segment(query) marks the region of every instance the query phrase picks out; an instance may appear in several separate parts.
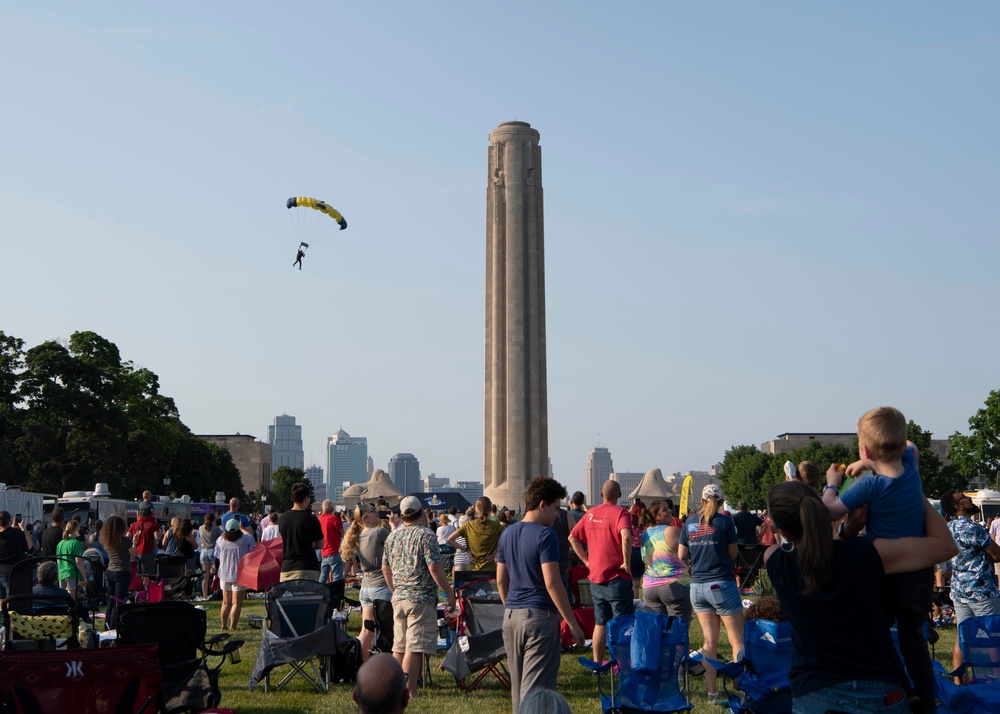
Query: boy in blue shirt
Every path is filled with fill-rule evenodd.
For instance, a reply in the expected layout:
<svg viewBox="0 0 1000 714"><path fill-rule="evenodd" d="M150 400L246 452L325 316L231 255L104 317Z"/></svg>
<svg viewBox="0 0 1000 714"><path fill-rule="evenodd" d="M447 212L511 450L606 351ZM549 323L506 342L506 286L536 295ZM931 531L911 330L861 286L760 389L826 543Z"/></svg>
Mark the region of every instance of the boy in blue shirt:
<svg viewBox="0 0 1000 714"><path fill-rule="evenodd" d="M862 505L868 505L867 538L895 538L924 536L924 500L916 445L907 440L906 420L899 410L891 407L879 407L864 414L859 420L857 429L860 460L849 465L846 470L847 476L859 476L864 469L870 469L873 473L860 479L840 498L839 490L844 474L833 464L827 472L823 496L833 522ZM931 607L934 581L933 567L915 572L886 576L889 616L896 618L900 650L920 701L919 712L933 712L937 708L933 670L924 634L924 626Z"/></svg>

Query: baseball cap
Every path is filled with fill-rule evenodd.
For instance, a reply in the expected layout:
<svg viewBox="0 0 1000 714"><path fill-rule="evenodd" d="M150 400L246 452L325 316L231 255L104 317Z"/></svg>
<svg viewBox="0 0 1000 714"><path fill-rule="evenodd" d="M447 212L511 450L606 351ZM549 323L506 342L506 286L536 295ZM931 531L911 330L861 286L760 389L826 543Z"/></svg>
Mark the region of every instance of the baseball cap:
<svg viewBox="0 0 1000 714"><path fill-rule="evenodd" d="M228 531L236 531L240 530L241 523L238 517L235 517L228 520L224 528Z"/></svg>
<svg viewBox="0 0 1000 714"><path fill-rule="evenodd" d="M400 501L400 514L405 517L416 515L422 511L422 506L420 500L414 496L407 496Z"/></svg>
<svg viewBox="0 0 1000 714"><path fill-rule="evenodd" d="M716 484L709 484L704 487L701 498L705 500L712 499L720 501L724 501L724 496L721 488Z"/></svg>

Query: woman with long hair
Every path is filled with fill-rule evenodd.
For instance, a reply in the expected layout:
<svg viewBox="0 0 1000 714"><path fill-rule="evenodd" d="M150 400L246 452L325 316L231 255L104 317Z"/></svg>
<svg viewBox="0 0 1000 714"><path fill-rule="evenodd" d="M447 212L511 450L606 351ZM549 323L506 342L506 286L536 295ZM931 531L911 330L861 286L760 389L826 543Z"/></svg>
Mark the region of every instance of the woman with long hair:
<svg viewBox="0 0 1000 714"><path fill-rule="evenodd" d="M733 572L733 563L739 554L735 526L731 518L720 513L724 500L722 489L717 484L708 484L703 488L700 513L693 514L686 520L679 538L678 555L683 562L691 562L691 603L703 633L702 655L717 660L720 628L720 620L725 625L734 660L743 647L743 633L744 621L742 603ZM720 702L715 669L706 666L705 675L709 702Z"/></svg>
<svg viewBox="0 0 1000 714"><path fill-rule="evenodd" d="M104 524L100 532L101 543L108 554L108 566L105 576L108 593L108 604L105 614L105 630L115 629L118 604L126 602L131 576L131 559L135 553L131 538L128 536L125 522L120 516L111 516Z"/></svg>
<svg viewBox="0 0 1000 714"><path fill-rule="evenodd" d="M238 562L256 546L253 537L241 531L241 523L239 518L231 518L226 523L223 536L216 541L216 554L219 563L218 572L223 598L220 614L222 630L235 630L239 620L246 589L236 584Z"/></svg>
<svg viewBox="0 0 1000 714"><path fill-rule="evenodd" d="M689 582L683 562L679 559L678 550L681 527L675 525L672 510L665 501L655 501L640 512L641 542L639 550L644 566L642 581L643 602L649 610L680 617L690 624L692 613Z"/></svg>
<svg viewBox="0 0 1000 714"><path fill-rule="evenodd" d="M169 525L165 530L160 540L160 544L163 554L173 556L179 555L179 541L178 536L181 526L181 520L178 516L174 516L171 520Z"/></svg>
<svg viewBox="0 0 1000 714"><path fill-rule="evenodd" d="M447 544L460 549L458 540L461 536L466 542L464 550L468 552L470 559L468 570L496 570L496 564L495 556L503 527L499 522L491 519L493 505L489 497L483 496L477 499L475 506L475 519L468 522L450 535L447 539Z"/></svg>
<svg viewBox="0 0 1000 714"><path fill-rule="evenodd" d="M792 626L793 649L790 676L794 712L833 711L837 712L910 712L905 691L908 682L891 638L883 602L885 575L920 570L956 556L958 550L945 522L928 501L924 506L925 536L889 539L852 538L865 525L850 514L836 540L831 533L829 512L814 487L799 481L786 481L769 489L768 510L782 542L765 551L765 565L785 615ZM864 645L859 647L857 639L844 635L850 632L864 633Z"/></svg>
<svg viewBox="0 0 1000 714"><path fill-rule="evenodd" d="M362 608L362 622L376 620L374 604L376 600L390 601L393 593L388 587L382 571L382 564L385 541L389 534L388 530L382 526L377 505L361 503L354 509L351 522L342 540L340 552L343 563L355 574L359 568L362 576L359 598ZM374 635L372 631L362 626L360 640L363 661L368 659Z"/></svg>
<svg viewBox="0 0 1000 714"><path fill-rule="evenodd" d="M202 572L201 584L202 596L206 599L210 598L211 582L216 572L217 560L215 554L215 547L218 539L223 533L222 529L215 524L216 515L213 511L205 514L203 524L199 527L200 549L200 554L199 558Z"/></svg>

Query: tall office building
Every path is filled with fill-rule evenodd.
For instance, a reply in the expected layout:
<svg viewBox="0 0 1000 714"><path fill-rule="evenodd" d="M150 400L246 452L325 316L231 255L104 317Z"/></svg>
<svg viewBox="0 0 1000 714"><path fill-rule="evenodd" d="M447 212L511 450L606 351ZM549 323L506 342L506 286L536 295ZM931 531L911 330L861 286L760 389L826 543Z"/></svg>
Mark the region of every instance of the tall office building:
<svg viewBox="0 0 1000 714"><path fill-rule="evenodd" d="M272 472L283 466L296 469L304 469L304 454L302 436L302 427L297 425L295 417L285 414L280 416L276 416L272 425L268 426L268 442L272 448Z"/></svg>
<svg viewBox="0 0 1000 714"><path fill-rule="evenodd" d="M515 510L523 509L524 492L533 477L549 474L545 322L544 227L540 133L522 120L503 122L489 135L486 207L485 373L484 428L484 493L497 503Z"/></svg>
<svg viewBox="0 0 1000 714"><path fill-rule="evenodd" d="M390 460L388 467L388 474L394 485L402 494L407 495L420 492L423 484L420 475L419 460L411 453L397 453Z"/></svg>
<svg viewBox="0 0 1000 714"><path fill-rule="evenodd" d="M587 488L587 504L591 506L602 503L601 494L601 488L606 481L610 479L611 475L614 471L612 459L609 449L602 447L594 447L588 457L586 478Z"/></svg>
<svg viewBox="0 0 1000 714"><path fill-rule="evenodd" d="M362 483L367 482L367 437L353 437L342 429L328 439L327 450L326 497L336 503L342 503L342 496L347 484Z"/></svg>
<svg viewBox="0 0 1000 714"><path fill-rule="evenodd" d="M321 486L325 487L324 474L324 470L322 466L316 465L314 464L305 469L305 476L315 488Z"/></svg>

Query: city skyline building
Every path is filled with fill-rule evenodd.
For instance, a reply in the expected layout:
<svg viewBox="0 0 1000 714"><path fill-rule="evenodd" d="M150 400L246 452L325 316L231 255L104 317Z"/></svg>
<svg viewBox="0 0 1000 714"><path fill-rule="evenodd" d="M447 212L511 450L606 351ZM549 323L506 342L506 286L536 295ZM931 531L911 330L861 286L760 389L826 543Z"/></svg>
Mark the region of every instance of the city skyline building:
<svg viewBox="0 0 1000 714"><path fill-rule="evenodd" d="M367 462L368 458L366 437L353 437L341 428L335 435L328 437L327 446L326 497L336 503L342 503L343 493L348 484L367 482Z"/></svg>
<svg viewBox="0 0 1000 714"><path fill-rule="evenodd" d="M601 488L606 481L610 479L611 475L614 471L613 462L610 451L606 448L598 446L593 448L588 457L586 475L586 483L587 487L586 496L588 505L596 505L601 503Z"/></svg>
<svg viewBox="0 0 1000 714"><path fill-rule="evenodd" d="M304 454L302 434L302 427L296 424L296 417L284 414L274 418L274 423L268 426L268 442L272 449L272 473L282 466L304 470Z"/></svg>
<svg viewBox="0 0 1000 714"><path fill-rule="evenodd" d="M540 133L524 121L509 121L501 123L489 136L486 207L486 244L484 410L484 493L501 506L521 510L527 484L536 476L549 474L545 321L544 226Z"/></svg>
<svg viewBox="0 0 1000 714"><path fill-rule="evenodd" d="M422 478L422 482L423 490L428 492L443 489L451 488L450 479L447 477L439 477L434 472Z"/></svg>
<svg viewBox="0 0 1000 714"><path fill-rule="evenodd" d="M626 506L630 505L629 494L637 488L642 480L644 473L632 472L613 472L609 477L619 483L622 495L619 501L619 505Z"/></svg>
<svg viewBox="0 0 1000 714"><path fill-rule="evenodd" d="M221 446L229 451L234 463L240 474L241 482L246 493L256 492L263 486L267 491L271 491L271 481L272 469L271 465L272 449L268 443L258 440L255 436L236 433L232 435L195 435L208 442ZM232 497L236 494L226 494L227 499Z"/></svg>
<svg viewBox="0 0 1000 714"><path fill-rule="evenodd" d="M470 504L475 504L476 500L484 495L484 487L481 482L473 481L457 481L454 487Z"/></svg>
<svg viewBox="0 0 1000 714"><path fill-rule="evenodd" d="M412 453L398 453L390 458L387 472L393 484L404 496L422 491L423 484L421 478L419 461Z"/></svg>

